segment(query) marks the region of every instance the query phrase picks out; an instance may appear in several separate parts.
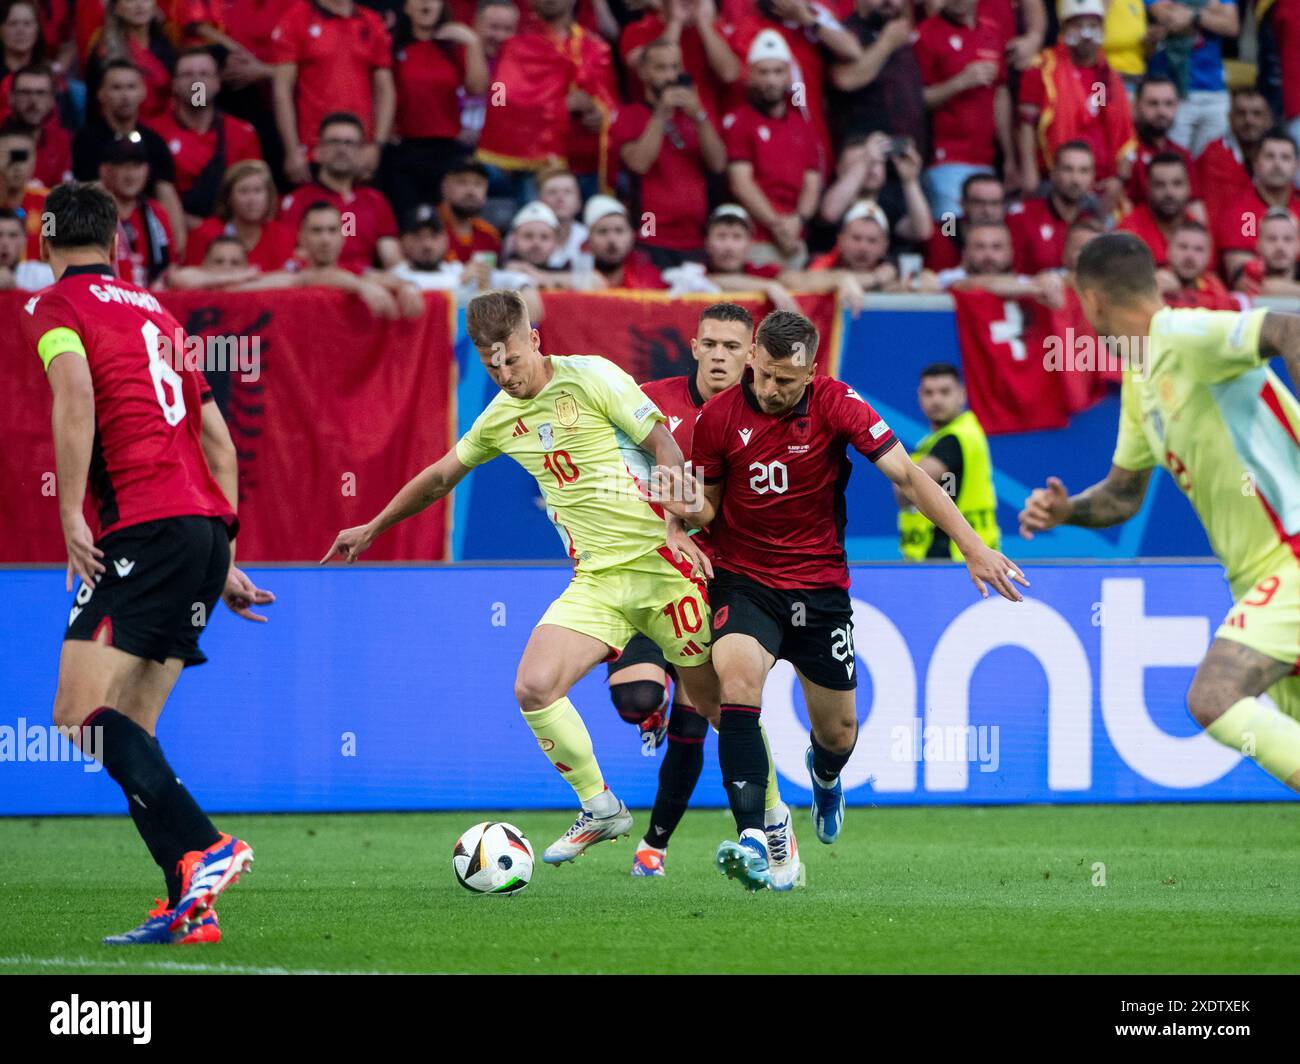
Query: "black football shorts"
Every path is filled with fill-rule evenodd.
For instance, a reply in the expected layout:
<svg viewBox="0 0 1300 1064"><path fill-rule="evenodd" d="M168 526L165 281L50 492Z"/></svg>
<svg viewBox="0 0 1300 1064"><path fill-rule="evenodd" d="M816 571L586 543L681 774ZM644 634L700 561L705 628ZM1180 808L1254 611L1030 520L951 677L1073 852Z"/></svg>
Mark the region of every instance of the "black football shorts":
<svg viewBox="0 0 1300 1064"><path fill-rule="evenodd" d="M94 640L104 630L108 644L135 656L160 662L176 657L188 665L200 664L207 660L197 643L225 586L231 555L226 525L218 518L201 516L168 517L118 529L97 542L105 569L94 586L79 584L64 640Z"/></svg>
<svg viewBox="0 0 1300 1064"><path fill-rule="evenodd" d="M771 588L743 575L715 567L715 575L709 585L709 600L713 610L712 631L714 645L727 634L738 633L754 637L773 657L788 661L813 683L832 690L852 690L857 687L851 602L847 591L841 588L785 589Z"/></svg>

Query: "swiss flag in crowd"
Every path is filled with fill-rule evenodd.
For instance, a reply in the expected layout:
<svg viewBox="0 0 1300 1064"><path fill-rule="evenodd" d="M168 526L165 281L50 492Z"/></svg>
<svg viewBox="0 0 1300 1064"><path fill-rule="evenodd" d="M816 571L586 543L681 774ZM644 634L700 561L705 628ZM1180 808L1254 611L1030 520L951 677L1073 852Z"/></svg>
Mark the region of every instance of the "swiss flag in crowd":
<svg viewBox="0 0 1300 1064"><path fill-rule="evenodd" d="M1030 299L1006 300L986 291L953 291L958 335L970 405L988 435L1062 428L1068 425L1070 415L1091 406L1101 399L1115 374L1096 371L1097 342L1073 291L1066 289L1066 306L1056 311ZM1079 352L1091 349L1092 362Z"/></svg>

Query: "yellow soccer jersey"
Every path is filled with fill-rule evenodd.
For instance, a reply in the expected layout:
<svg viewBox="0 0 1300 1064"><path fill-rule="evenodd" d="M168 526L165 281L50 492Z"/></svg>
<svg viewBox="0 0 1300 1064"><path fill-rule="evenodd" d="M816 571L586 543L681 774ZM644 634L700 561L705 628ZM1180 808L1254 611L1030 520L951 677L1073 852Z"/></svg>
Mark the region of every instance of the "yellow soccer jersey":
<svg viewBox="0 0 1300 1064"><path fill-rule="evenodd" d="M644 490L653 463L639 445L664 416L627 373L602 356L550 356L554 376L533 399L516 399L503 392L498 393L455 446L458 459L467 466L475 466L506 453L536 478L551 518L569 556L585 571L598 571L637 559L665 544L666 532L663 517L648 503Z"/></svg>
<svg viewBox="0 0 1300 1064"><path fill-rule="evenodd" d="M1166 308L1154 314L1143 366L1126 368L1122 388L1122 407L1114 465L1136 471L1159 465L1170 473L1194 507L1234 590L1252 583L1273 566L1279 556L1300 547L1300 403L1266 365L1258 350L1265 309L1237 312Z"/></svg>

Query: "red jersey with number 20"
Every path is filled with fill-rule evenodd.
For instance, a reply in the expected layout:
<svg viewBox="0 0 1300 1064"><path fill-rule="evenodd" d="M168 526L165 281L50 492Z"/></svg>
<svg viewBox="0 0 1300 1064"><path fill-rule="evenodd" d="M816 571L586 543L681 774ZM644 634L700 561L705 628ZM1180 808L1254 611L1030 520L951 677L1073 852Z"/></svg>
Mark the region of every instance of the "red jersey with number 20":
<svg viewBox="0 0 1300 1064"><path fill-rule="evenodd" d="M200 371L186 367L183 348L173 359L166 356L184 334L178 322L149 291L113 277L106 266L70 267L57 283L31 298L20 315L25 338L47 366L56 356L75 357L84 352L92 378L95 404L95 438L87 483L99 510L99 537L121 528L167 517L196 515L221 517L233 535L237 528L236 516L211 472L201 446L201 402L210 394Z"/></svg>
<svg viewBox="0 0 1300 1064"><path fill-rule="evenodd" d="M885 421L847 384L821 375L812 379L796 407L778 418L762 412L752 391L752 370L747 370L740 383L708 401L695 425L692 459L697 473L707 484L726 479L719 513L710 527L710 548L715 565L777 589L850 587L843 540L846 517L844 492L852 467L846 452L850 444L874 464L898 441Z"/></svg>

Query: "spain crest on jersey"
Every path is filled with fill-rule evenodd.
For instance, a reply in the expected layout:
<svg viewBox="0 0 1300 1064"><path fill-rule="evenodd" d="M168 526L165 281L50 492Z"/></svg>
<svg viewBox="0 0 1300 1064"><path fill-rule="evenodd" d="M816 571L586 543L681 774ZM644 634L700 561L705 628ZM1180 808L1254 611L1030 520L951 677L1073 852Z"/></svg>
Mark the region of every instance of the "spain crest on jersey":
<svg viewBox="0 0 1300 1064"><path fill-rule="evenodd" d="M560 426L566 428L571 428L577 425L579 418L579 409L577 401L572 394L565 392L557 396L555 400L555 409L556 419Z"/></svg>

